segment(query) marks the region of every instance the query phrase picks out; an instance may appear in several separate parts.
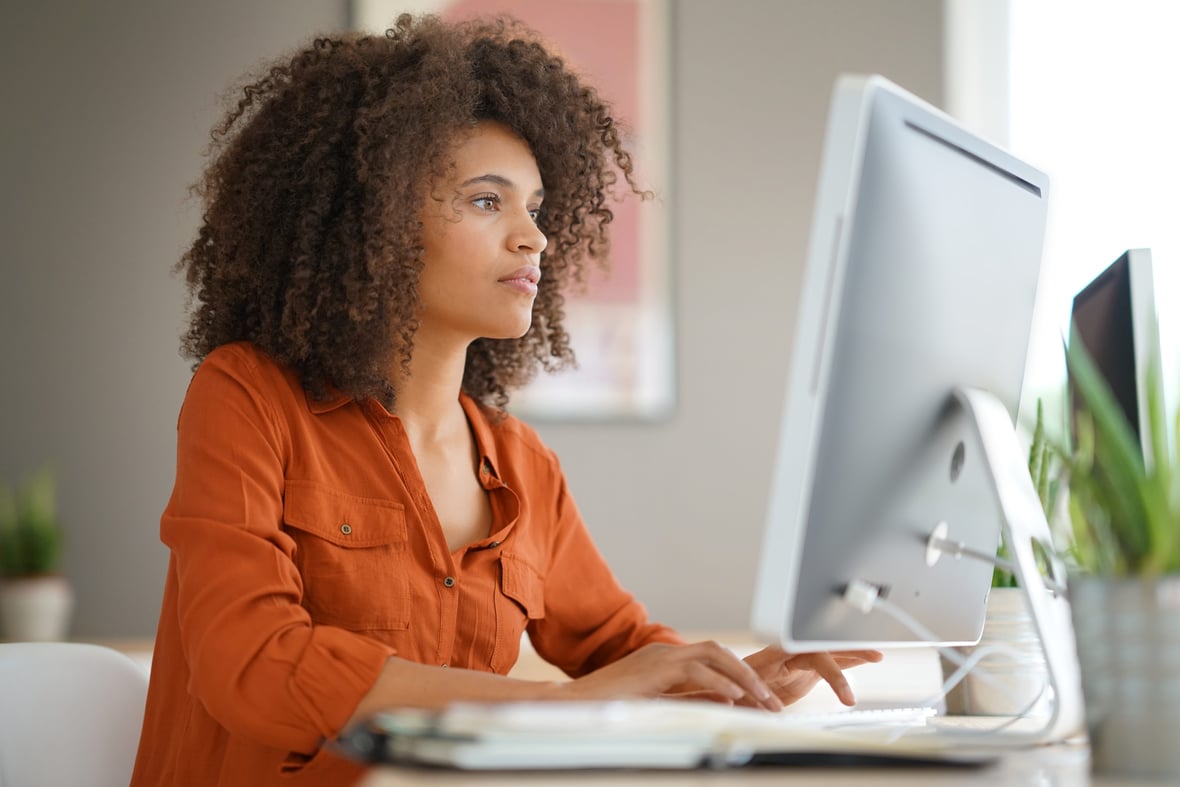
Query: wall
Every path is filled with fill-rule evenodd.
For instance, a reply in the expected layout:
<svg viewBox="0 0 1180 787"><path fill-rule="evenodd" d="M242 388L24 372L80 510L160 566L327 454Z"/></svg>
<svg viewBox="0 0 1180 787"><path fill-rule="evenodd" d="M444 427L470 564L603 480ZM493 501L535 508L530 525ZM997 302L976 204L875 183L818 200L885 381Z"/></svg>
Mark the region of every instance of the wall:
<svg viewBox="0 0 1180 787"><path fill-rule="evenodd" d="M673 66L675 149L671 188L678 342L679 410L670 422L648 426L544 427L542 433L563 459L576 498L601 547L622 580L659 618L684 629L740 629L746 626L785 378L830 89L839 72L879 72L936 104L942 97L942 5L935 0L745 2L681 2L674 5Z"/></svg>
<svg viewBox="0 0 1180 787"><path fill-rule="evenodd" d="M61 515L68 527L65 569L77 587L76 634L84 636L144 635L155 631L168 553L158 541L158 522L173 481L176 416L190 373L178 350L184 307L184 283L169 272L198 227L198 206L185 192L198 177L210 129L220 116L218 98L243 72L299 43L314 31L344 28L347 18L344 2L249 0L74 2L51 0L34 3L5 3L0 18L5 37L0 74L0 360L0 480L10 482L50 459L58 468Z"/></svg>
<svg viewBox="0 0 1180 787"><path fill-rule="evenodd" d="M242 71L320 31L344 25L347 3L228 0L188 4L126 0L117 4L48 2L4 5L0 27L8 31L0 76L0 249L0 479L12 479L51 458L59 467L62 515L69 527L66 569L78 588L78 636L140 636L154 631L166 561L156 530L172 481L175 416L190 372L176 351L183 312L183 285L168 272L196 229L197 209L183 191L199 175L200 154L217 114L215 99ZM830 85L840 71L878 71L937 104L943 98L942 0L672 0L673 179L662 190L673 210L679 401L674 417L654 424L541 425L542 433L562 457L576 497L600 546L622 579L662 620L686 628L734 629L745 625L809 218Z"/></svg>

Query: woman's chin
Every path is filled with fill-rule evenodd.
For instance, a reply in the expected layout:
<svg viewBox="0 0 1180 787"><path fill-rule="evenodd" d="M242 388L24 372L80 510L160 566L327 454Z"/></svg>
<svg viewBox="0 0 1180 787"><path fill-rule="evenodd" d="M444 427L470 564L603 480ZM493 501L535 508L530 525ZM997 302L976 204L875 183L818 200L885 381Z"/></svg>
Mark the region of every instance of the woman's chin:
<svg viewBox="0 0 1180 787"><path fill-rule="evenodd" d="M502 331L498 332L496 336L488 338L494 338L506 340L513 340L522 338L527 334L531 326L531 316L530 318L510 326L506 325Z"/></svg>

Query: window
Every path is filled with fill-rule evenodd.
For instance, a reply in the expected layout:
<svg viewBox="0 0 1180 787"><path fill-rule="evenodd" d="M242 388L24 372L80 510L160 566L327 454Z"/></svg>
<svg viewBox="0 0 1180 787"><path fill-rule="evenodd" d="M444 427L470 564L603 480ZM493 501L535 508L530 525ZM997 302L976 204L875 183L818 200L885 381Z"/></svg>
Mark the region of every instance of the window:
<svg viewBox="0 0 1180 787"><path fill-rule="evenodd" d="M1170 408L1174 408L1180 375L1179 319L1170 305L1180 293L1180 196L1176 195L1180 180L1180 50L1174 43L1180 24L1180 4L1143 0L1103 1L1093 0L947 0L948 110L968 125L1051 175L1049 217L1038 307L1021 416L1031 414L1037 396L1059 399L1065 373L1060 339L1067 331L1072 296L1127 248L1144 247L1152 249L1165 378Z"/></svg>
<svg viewBox="0 0 1180 787"><path fill-rule="evenodd" d="M1177 78L1180 74L1180 51L1174 40L1180 25L1180 5L1152 0L1121 0L1117 3L1043 0L1036 2L1013 2L1010 11L1010 150L1047 170L1051 177L1050 212L1042 288L1051 305L1037 331L1045 346L1034 348L1045 361L1030 364L1030 378L1062 367L1059 332L1046 330L1046 323L1066 329L1071 295L1129 247L1149 247L1153 254L1166 383L1175 386L1180 356L1164 293L1180 294L1175 272L1180 255L1180 114L1177 110ZM1053 384L1052 377L1028 383Z"/></svg>

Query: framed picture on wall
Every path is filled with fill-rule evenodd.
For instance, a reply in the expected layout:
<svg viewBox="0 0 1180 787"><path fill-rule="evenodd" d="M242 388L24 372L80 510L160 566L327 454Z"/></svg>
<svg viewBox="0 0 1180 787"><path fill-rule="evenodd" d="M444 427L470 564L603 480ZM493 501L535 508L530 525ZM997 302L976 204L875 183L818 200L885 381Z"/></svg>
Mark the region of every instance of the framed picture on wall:
<svg viewBox="0 0 1180 787"><path fill-rule="evenodd" d="M433 13L452 19L509 14L538 31L548 43L593 84L623 122L640 185L655 192L656 200L642 201L633 194L613 203L609 273L591 269L586 291L567 293L566 324L579 367L552 374L541 373L528 387L513 394L511 411L529 420L571 420L658 419L670 415L675 403L674 325L669 271L667 197L668 181L667 0L351 0L352 27L375 33L390 27L400 13Z"/></svg>

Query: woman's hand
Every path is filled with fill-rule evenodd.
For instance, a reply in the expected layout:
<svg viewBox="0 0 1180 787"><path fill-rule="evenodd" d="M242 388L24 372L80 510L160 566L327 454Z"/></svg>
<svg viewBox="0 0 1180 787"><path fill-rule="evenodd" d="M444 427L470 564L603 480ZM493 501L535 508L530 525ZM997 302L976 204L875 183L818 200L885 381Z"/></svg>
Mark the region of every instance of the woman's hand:
<svg viewBox="0 0 1180 787"><path fill-rule="evenodd" d="M743 662L728 649L711 640L687 645L650 644L609 665L561 686L564 696L574 699L606 699L628 697L654 697L669 695L710 697L777 711L783 707L779 697L757 671L768 665L765 659ZM769 669L765 675L780 680L784 677L783 669Z"/></svg>
<svg viewBox="0 0 1180 787"><path fill-rule="evenodd" d="M745 661L771 689L784 705L791 704L809 693L820 680L826 681L843 704L850 706L856 703L847 680L843 674L843 670L863 664L879 662L884 657L879 650L861 650L791 654L772 646L746 657Z"/></svg>

